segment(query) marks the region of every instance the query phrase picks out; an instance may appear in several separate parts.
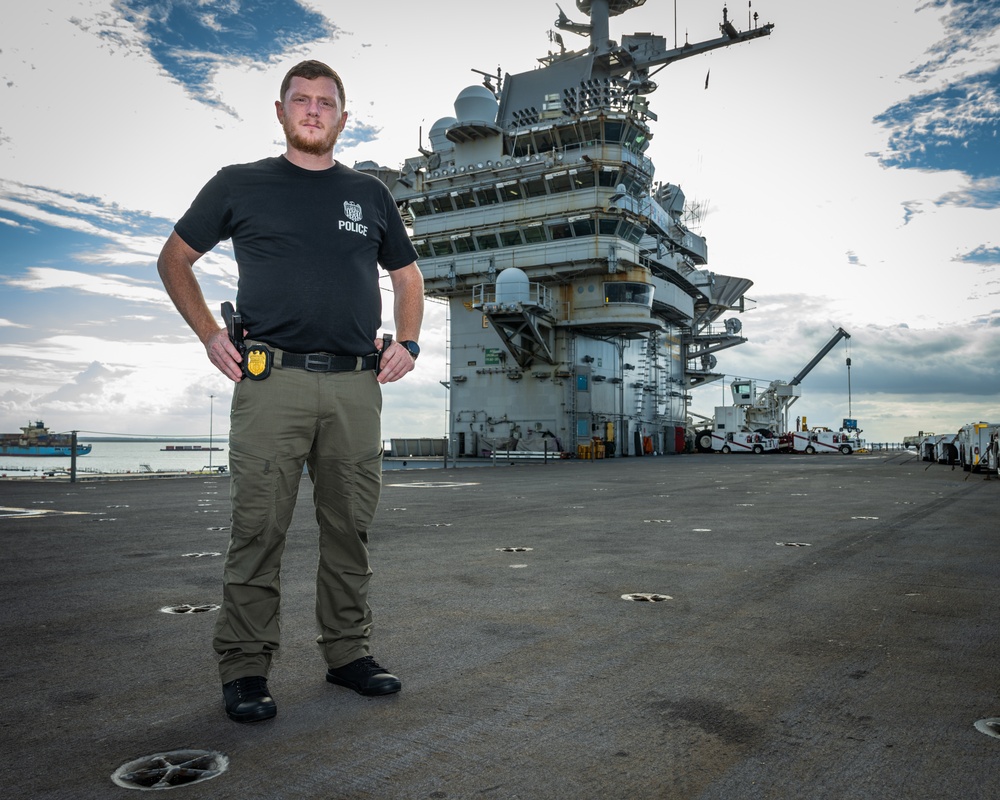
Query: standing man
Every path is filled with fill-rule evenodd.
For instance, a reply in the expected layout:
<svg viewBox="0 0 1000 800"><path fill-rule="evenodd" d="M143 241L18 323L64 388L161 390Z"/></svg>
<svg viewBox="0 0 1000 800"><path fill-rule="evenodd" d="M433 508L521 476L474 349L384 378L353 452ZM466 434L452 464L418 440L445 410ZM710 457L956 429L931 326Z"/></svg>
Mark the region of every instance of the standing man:
<svg viewBox="0 0 1000 800"><path fill-rule="evenodd" d="M224 571L223 601L214 636L227 715L238 723L275 717L277 707L266 686L272 658L279 647L280 561L304 466L309 469L320 536L316 604L320 647L328 667L325 679L369 696L399 692L402 683L372 659L369 642L370 631L368 537L381 489L381 384L397 381L413 369L423 312L423 282L412 247L391 194L381 182L333 160L334 145L347 120L344 87L338 74L320 61L305 61L292 68L283 80L275 111L287 138L285 155L221 169L204 187L165 243L158 261L158 272L172 301L206 348L209 360L235 383L231 414L230 448L232 533ZM246 339L244 355L207 306L192 267L204 253L231 237L239 270L237 305ZM378 265L390 273L397 339L386 346L376 336L382 320Z"/></svg>

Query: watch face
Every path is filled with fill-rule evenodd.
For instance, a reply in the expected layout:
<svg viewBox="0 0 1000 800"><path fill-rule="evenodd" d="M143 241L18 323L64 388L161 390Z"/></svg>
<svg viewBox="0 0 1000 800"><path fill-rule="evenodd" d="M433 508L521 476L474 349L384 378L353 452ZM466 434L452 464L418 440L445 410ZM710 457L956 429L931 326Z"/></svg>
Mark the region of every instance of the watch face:
<svg viewBox="0 0 1000 800"><path fill-rule="evenodd" d="M411 355L415 358L419 355L420 351L419 345L413 341L405 341L401 342Z"/></svg>

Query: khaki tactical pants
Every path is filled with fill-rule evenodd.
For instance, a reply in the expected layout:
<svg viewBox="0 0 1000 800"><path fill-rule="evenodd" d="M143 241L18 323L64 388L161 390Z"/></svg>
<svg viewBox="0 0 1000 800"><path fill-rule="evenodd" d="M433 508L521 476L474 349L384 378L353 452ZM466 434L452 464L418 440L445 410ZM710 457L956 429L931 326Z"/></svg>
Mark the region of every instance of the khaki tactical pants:
<svg viewBox="0 0 1000 800"><path fill-rule="evenodd" d="M268 674L273 654L278 650L280 635L280 562L304 467L308 466L320 535L316 611L320 634L317 640L328 666L337 667L370 653L368 641L372 622L367 596L370 573L367 543L381 488L381 390L373 372L316 373L275 367L264 381L243 380L234 387L231 415L230 449L232 530L225 566L223 604L216 625L213 646L221 658L219 668L223 684L241 677Z"/></svg>

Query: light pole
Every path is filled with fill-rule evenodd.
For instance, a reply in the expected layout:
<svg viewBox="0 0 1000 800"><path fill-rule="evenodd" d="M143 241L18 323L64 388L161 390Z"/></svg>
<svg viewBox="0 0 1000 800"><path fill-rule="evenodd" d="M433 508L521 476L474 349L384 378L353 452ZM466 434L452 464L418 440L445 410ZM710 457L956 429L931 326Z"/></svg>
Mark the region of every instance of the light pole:
<svg viewBox="0 0 1000 800"><path fill-rule="evenodd" d="M210 432L209 455L209 470L212 471L213 436L214 408L214 394L210 396Z"/></svg>

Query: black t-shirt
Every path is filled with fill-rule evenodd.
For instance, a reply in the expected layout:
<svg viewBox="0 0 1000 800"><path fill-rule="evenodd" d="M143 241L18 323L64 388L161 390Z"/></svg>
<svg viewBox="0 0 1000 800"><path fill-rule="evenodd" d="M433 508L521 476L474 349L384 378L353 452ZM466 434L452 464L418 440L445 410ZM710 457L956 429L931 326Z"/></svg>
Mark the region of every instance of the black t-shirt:
<svg viewBox="0 0 1000 800"><path fill-rule="evenodd" d="M363 355L373 352L381 317L378 264L390 271L412 264L417 258L390 192L379 180L338 163L321 172L302 169L280 156L253 163L224 167L206 184L174 229L186 245L204 254L221 241L231 237L239 270L237 305L251 338L294 353L327 352L342 355Z"/></svg>

